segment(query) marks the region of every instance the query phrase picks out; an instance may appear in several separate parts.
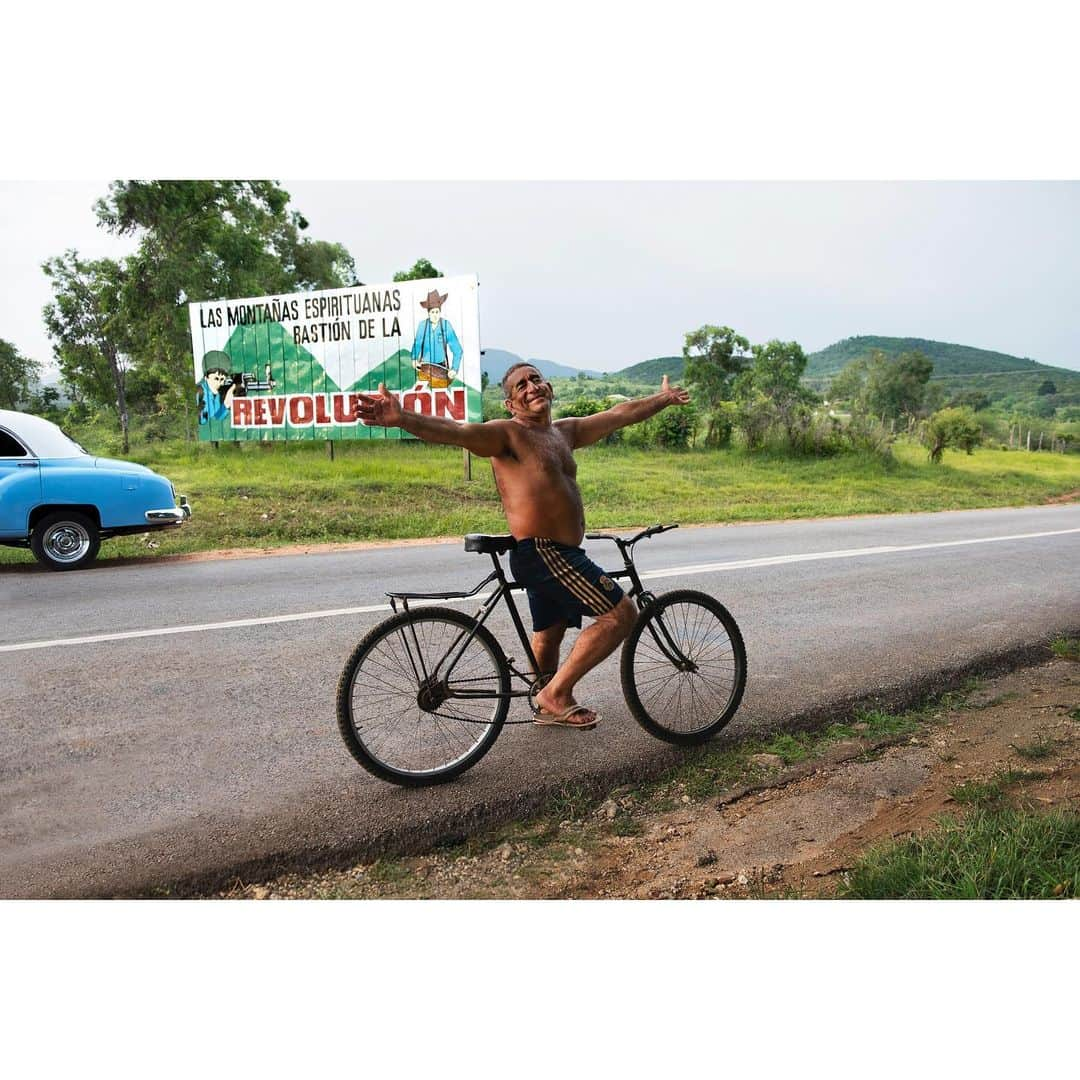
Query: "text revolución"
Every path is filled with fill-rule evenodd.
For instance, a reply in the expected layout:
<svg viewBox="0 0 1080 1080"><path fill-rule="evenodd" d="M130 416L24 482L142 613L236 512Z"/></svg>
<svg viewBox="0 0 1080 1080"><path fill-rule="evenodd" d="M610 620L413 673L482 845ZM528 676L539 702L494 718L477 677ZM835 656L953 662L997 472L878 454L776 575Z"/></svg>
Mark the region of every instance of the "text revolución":
<svg viewBox="0 0 1080 1080"><path fill-rule="evenodd" d="M231 420L233 428L352 426L359 424L359 393L303 394L302 395L235 397L231 403ZM403 410L465 422L466 396L463 387L450 390L431 390L419 388L408 391L391 391L401 404Z"/></svg>

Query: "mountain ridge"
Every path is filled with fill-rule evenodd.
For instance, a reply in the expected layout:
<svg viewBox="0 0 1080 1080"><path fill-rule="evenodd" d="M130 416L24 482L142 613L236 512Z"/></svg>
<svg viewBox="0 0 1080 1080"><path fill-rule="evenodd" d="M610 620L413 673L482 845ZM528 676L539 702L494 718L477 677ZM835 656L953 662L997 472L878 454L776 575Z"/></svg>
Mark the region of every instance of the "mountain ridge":
<svg viewBox="0 0 1080 1080"><path fill-rule="evenodd" d="M849 363L879 349L891 356L918 349L934 362L934 378L967 375L997 374L1054 373L1075 376L1080 375L1080 370L1042 363L1031 358L961 344L914 337L890 337L879 335L859 335L840 340L809 354L804 378L817 382L827 381ZM481 364L492 380L500 378L510 364L520 362L534 363L546 377L556 376L574 378L580 372L594 378L606 378L653 383L666 374L673 380L682 379L686 363L682 356L655 357L609 372L581 369L551 361L527 359L506 350L486 349Z"/></svg>

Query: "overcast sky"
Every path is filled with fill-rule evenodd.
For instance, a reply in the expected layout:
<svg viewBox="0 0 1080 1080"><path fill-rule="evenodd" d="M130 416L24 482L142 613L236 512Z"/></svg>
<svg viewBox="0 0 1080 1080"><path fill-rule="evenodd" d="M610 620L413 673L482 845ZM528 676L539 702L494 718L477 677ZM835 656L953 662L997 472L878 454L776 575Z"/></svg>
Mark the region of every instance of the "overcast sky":
<svg viewBox="0 0 1080 1080"><path fill-rule="evenodd" d="M1075 300L1080 293L1080 184L1075 182L767 183L744 182L420 183L282 180L316 238L343 243L352 252L361 281L376 285L423 256L446 274L479 274L481 345L581 367L615 370L648 358L681 353L684 333L706 323L730 325L753 341L798 340L809 353L842 338L862 334L922 337L982 347L1080 370L1080 332ZM4 243L0 284L0 336L31 357L52 362L40 312L50 295L40 262L73 246L87 257L120 256L133 246L96 228L92 205L107 190L108 182L0 182L0 230Z"/></svg>

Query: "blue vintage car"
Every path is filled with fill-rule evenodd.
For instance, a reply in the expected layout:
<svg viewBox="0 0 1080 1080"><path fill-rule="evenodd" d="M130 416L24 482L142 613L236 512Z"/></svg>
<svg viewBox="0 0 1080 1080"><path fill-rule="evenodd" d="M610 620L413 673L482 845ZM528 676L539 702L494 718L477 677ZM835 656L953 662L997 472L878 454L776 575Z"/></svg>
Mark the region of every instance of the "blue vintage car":
<svg viewBox="0 0 1080 1080"><path fill-rule="evenodd" d="M90 455L50 421L27 414L0 409L0 543L11 546L29 546L40 563L53 570L71 570L87 566L96 558L102 538L178 526L191 515L186 498L178 498L169 480L138 464Z"/></svg>

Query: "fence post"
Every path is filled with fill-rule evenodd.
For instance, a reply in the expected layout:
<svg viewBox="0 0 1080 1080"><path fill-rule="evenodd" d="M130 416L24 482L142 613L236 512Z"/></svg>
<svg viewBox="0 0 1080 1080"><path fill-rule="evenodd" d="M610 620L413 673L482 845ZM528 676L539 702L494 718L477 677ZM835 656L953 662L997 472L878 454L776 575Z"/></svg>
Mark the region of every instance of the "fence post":
<svg viewBox="0 0 1080 1080"><path fill-rule="evenodd" d="M334 461L335 457L334 444L334 440L330 439L331 440L327 440L328 454L330 461Z"/></svg>
<svg viewBox="0 0 1080 1080"><path fill-rule="evenodd" d="M472 480L471 463L471 455L468 449L463 448L463 458L464 478L467 482Z"/></svg>

